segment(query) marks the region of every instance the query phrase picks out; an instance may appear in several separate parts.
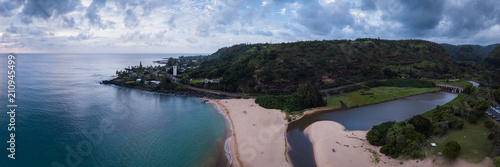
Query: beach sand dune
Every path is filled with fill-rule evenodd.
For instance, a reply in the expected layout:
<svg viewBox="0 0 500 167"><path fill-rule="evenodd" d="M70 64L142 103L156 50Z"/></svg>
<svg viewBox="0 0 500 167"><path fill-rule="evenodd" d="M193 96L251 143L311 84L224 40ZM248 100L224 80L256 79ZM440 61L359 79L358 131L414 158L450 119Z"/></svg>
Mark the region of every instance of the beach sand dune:
<svg viewBox="0 0 500 167"><path fill-rule="evenodd" d="M214 103L219 106L222 110L229 118L232 123L233 132L231 142L231 151L233 162L233 166L239 166L252 167L250 166L261 167L269 166L276 167L283 167L290 166L286 159L286 147L285 137L286 125L285 114L279 110L272 110L263 108L256 104L254 99L231 99L227 100L210 100Z"/></svg>
<svg viewBox="0 0 500 167"><path fill-rule="evenodd" d="M316 162L319 167L329 167L333 166L346 167L350 166L355 167L382 166L398 166L419 167L436 166L483 167L493 167L491 159L487 157L483 162L476 164L472 164L460 159L454 161L450 161L443 158L430 157L423 160L404 160L392 159L380 153L378 147L370 145L365 136L368 131L349 131L345 130L344 126L336 122L330 121L320 121L314 123L305 129L305 132L309 137L313 144L314 154Z"/></svg>

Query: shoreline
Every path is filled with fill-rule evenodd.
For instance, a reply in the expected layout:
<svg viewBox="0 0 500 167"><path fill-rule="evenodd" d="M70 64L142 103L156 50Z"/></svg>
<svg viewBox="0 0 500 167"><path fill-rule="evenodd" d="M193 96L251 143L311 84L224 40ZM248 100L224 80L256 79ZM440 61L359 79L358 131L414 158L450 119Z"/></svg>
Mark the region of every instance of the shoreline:
<svg viewBox="0 0 500 167"><path fill-rule="evenodd" d="M219 107L219 106L214 100L205 98L201 98L202 100L206 100L210 101L208 103L212 105L212 106L217 112L219 114L223 116L225 120L227 127L226 126L227 132L225 139L224 146L225 155L228 161L228 165L231 166L232 166L234 157L236 157L234 151L231 149L235 148L230 146L233 144L233 140L230 140L234 137L233 134L233 126L232 122L230 118L224 111L224 110Z"/></svg>
<svg viewBox="0 0 500 167"><path fill-rule="evenodd" d="M207 92L192 90L191 89L187 90L160 90L152 88L148 88L139 86L135 86L127 84L128 83L114 81L114 79L110 80L105 80L100 82L100 84L109 85L113 85L118 87L134 89L140 90L157 93L161 93L166 95L181 96L192 97L199 98L204 99L202 98L213 99L225 99L232 98L225 95L211 93Z"/></svg>
<svg viewBox="0 0 500 167"><path fill-rule="evenodd" d="M235 136L235 132L232 130L234 129L233 124L231 118L228 113L227 109L226 109L217 101L216 101L213 99L202 98L202 99L207 100L212 104L215 106L219 113L223 113L222 114L225 118L226 121L229 121L230 129L230 133L228 133L228 137L226 137L226 140L229 140L229 155L231 158L232 159L227 161L229 161L229 166L234 166L238 167L241 166L241 163L239 159L238 159L236 147L237 146L234 140L236 140ZM236 161L236 165L235 163Z"/></svg>

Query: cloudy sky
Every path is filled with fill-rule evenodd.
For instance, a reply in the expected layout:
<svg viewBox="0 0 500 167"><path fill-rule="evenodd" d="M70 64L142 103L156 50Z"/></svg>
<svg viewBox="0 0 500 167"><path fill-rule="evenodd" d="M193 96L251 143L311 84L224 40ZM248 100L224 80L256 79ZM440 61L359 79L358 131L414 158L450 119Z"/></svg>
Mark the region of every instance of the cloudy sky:
<svg viewBox="0 0 500 167"><path fill-rule="evenodd" d="M423 39L441 43L486 45L500 42L500 1L495 0L288 0L0 0L0 53L17 52L66 52L86 53L90 52L137 53L211 53L222 47L243 43L288 42L309 40L370 38L395 39Z"/></svg>

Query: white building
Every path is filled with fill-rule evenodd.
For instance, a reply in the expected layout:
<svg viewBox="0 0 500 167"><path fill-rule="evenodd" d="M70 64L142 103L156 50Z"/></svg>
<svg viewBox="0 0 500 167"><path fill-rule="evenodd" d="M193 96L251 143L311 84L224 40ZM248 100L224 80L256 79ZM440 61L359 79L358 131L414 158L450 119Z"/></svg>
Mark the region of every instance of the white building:
<svg viewBox="0 0 500 167"><path fill-rule="evenodd" d="M177 74L177 67L175 64L173 67L173 76L176 76Z"/></svg>

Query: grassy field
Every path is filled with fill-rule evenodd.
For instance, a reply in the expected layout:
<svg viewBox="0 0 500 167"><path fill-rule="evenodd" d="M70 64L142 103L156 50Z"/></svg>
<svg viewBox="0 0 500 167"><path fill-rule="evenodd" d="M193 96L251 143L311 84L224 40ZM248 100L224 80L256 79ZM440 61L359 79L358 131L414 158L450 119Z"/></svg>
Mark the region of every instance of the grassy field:
<svg viewBox="0 0 500 167"><path fill-rule="evenodd" d="M397 99L413 95L431 92L439 91L439 88L421 88L399 87L377 87L371 89L367 91L363 90L359 90L348 94L339 95L330 97L327 101L327 106L337 109L342 107L339 100L343 101L347 106L351 108L388 101Z"/></svg>
<svg viewBox="0 0 500 167"><path fill-rule="evenodd" d="M483 118L478 120L477 124L470 124L467 120L463 120L464 122L464 128L459 130L449 130L444 137L436 137L429 139L429 143L436 143L438 147L427 146L423 147L423 151L430 155L443 156L438 154L438 152L443 152L446 142L454 140L458 142L461 146L461 150L458 158L460 158L473 163L480 162L487 156L488 152L491 148L491 142L487 138L489 130L485 127L484 122L487 118ZM476 154L475 150L479 150ZM464 135L466 137L464 140Z"/></svg>
<svg viewBox="0 0 500 167"><path fill-rule="evenodd" d="M203 82L205 78L198 78L191 80L190 83L194 84L199 83L203 83Z"/></svg>
<svg viewBox="0 0 500 167"><path fill-rule="evenodd" d="M466 87L467 85L471 85L473 84L467 81L468 80L461 79L456 81L441 80L437 80L433 82L438 83L444 84L457 86Z"/></svg>

